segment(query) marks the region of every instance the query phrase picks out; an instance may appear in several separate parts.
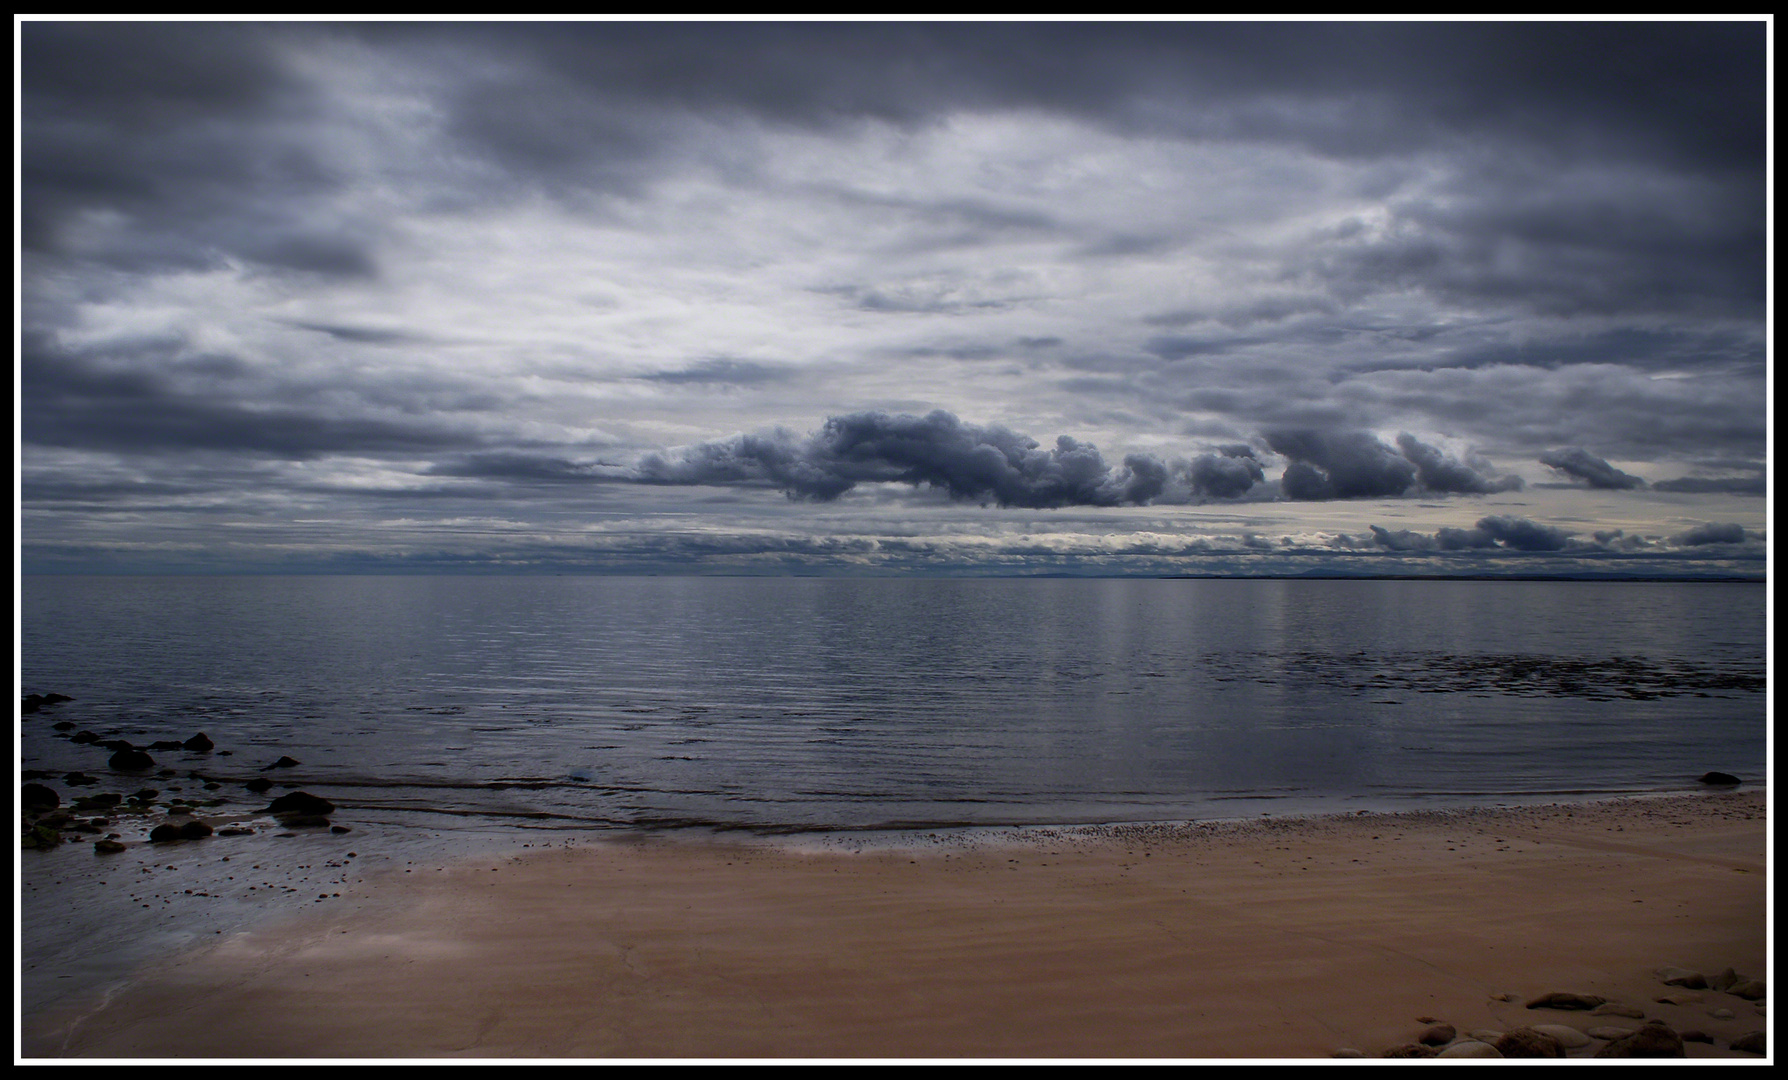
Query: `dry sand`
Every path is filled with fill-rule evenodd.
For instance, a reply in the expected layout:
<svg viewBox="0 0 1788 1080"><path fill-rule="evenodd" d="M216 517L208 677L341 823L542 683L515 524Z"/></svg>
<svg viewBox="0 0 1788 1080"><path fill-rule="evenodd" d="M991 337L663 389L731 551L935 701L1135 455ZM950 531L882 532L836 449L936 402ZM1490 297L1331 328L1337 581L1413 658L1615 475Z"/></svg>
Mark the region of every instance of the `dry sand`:
<svg viewBox="0 0 1788 1080"><path fill-rule="evenodd" d="M1321 1058L1348 1047L1373 1055L1413 1039L1430 1016L1469 1032L1541 1023L1638 1025L1639 1021L1523 1008L1533 994L1567 989L1634 1004L1680 1029L1701 1028L1717 1041L1688 1046L1689 1056L1740 1056L1725 1043L1766 1023L1762 1007L1708 990L1681 1004L1660 1004L1659 965L1766 976L1766 802L1760 791L1691 797L1469 812L1354 816L1199 827L1129 826L1030 831L997 844L944 838L895 849L794 850L714 842L591 843L369 880L370 903L240 935L144 971L105 1004L27 1022L25 1057L896 1057Z"/></svg>

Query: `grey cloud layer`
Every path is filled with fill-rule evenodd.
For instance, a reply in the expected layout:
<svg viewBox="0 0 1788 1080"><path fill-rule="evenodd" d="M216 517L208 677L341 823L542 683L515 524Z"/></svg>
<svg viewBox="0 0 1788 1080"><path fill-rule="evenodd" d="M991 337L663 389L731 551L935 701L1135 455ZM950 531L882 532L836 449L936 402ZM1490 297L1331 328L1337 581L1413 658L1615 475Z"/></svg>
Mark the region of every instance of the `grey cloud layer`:
<svg viewBox="0 0 1788 1080"><path fill-rule="evenodd" d="M21 482L28 527L155 546L131 517L195 506L322 520L338 506L475 518L481 500L564 540L593 503L618 511L685 488L702 526L750 537L761 502L832 528L844 553L867 506L948 507L971 532L1011 511L1039 509L1035 553L1004 536L1015 566L1052 548L1047 537L1152 507L1290 504L1312 524L1398 499L1384 536L1333 550L1360 559L1575 557L1596 530L1634 551L1727 555L1691 522L1725 521L1755 544L1769 475L1765 285L1767 25L1736 23L797 23L363 24L26 22L20 26ZM1446 513L1398 542L1415 498L1436 498ZM1207 551L1163 540L1161 559ZM1559 548L1548 521L1580 530Z"/></svg>

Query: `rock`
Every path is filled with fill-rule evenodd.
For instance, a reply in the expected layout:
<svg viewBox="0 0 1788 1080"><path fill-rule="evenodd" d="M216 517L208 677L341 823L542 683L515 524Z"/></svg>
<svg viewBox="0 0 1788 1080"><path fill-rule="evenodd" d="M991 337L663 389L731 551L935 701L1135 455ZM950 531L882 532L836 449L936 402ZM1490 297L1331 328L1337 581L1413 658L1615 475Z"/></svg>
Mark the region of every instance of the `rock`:
<svg viewBox="0 0 1788 1080"><path fill-rule="evenodd" d="M1708 984L1705 976L1697 971L1673 967L1661 967L1655 972L1659 979L1667 985L1679 986L1688 989L1706 989Z"/></svg>
<svg viewBox="0 0 1788 1080"><path fill-rule="evenodd" d="M1636 1029L1623 1027L1608 1026L1590 1027L1585 1034L1594 1039L1608 1041L1618 1040L1634 1033Z"/></svg>
<svg viewBox="0 0 1788 1080"><path fill-rule="evenodd" d="M200 839L212 835L213 831L211 827L202 821L193 820L183 823L179 828L181 839Z"/></svg>
<svg viewBox="0 0 1788 1080"><path fill-rule="evenodd" d="M1531 1009L1547 1008L1561 1010L1588 1011L1606 1003L1606 999L1598 996L1566 992L1553 991L1542 995L1529 1001L1525 1007Z"/></svg>
<svg viewBox="0 0 1788 1080"><path fill-rule="evenodd" d="M182 745L184 749L194 752L208 752L214 748L214 743L205 734L201 732L186 740Z"/></svg>
<svg viewBox="0 0 1788 1080"><path fill-rule="evenodd" d="M71 721L60 721L51 726L53 731L64 732L74 730L78 725Z"/></svg>
<svg viewBox="0 0 1788 1080"><path fill-rule="evenodd" d="M63 775L62 780L72 786L82 786L98 784L99 780L95 777L79 772L70 772Z"/></svg>
<svg viewBox="0 0 1788 1080"><path fill-rule="evenodd" d="M154 789L144 788L132 794L131 798L138 801L146 802L151 801L161 793L158 789Z"/></svg>
<svg viewBox="0 0 1788 1080"><path fill-rule="evenodd" d="M1504 1032L1488 1029L1475 1029L1468 1034L1471 1039L1493 1045L1503 1036Z"/></svg>
<svg viewBox="0 0 1788 1080"><path fill-rule="evenodd" d="M100 742L100 737L97 733L84 729L69 737L71 742L82 745Z"/></svg>
<svg viewBox="0 0 1788 1080"><path fill-rule="evenodd" d="M1726 992L1744 999L1754 1001L1763 1000L1766 996L1766 987L1764 981L1752 979L1738 983L1730 987Z"/></svg>
<svg viewBox="0 0 1788 1080"><path fill-rule="evenodd" d="M255 778L246 782L244 786L248 790L252 792L259 793L270 790L273 785L271 780L264 778Z"/></svg>
<svg viewBox="0 0 1788 1080"><path fill-rule="evenodd" d="M127 848L123 843L109 839L102 839L95 842L93 846L96 854L106 854L123 852Z"/></svg>
<svg viewBox="0 0 1788 1080"><path fill-rule="evenodd" d="M1561 1058L1565 1056L1563 1048L1555 1038L1531 1028L1518 1028L1505 1034L1496 1042L1494 1049L1504 1058Z"/></svg>
<svg viewBox="0 0 1788 1080"><path fill-rule="evenodd" d="M53 809L60 806L60 798L56 791L44 785L35 783L27 783L21 787L21 806L27 812L44 809Z"/></svg>
<svg viewBox="0 0 1788 1080"><path fill-rule="evenodd" d="M1436 1056L1444 1058L1498 1058L1503 1057L1492 1044L1466 1038L1441 1050Z"/></svg>
<svg viewBox="0 0 1788 1080"><path fill-rule="evenodd" d="M1709 1010L1708 1014L1711 1018L1718 1019L1731 1019L1735 1017L1735 1012L1729 1008L1717 1007Z"/></svg>
<svg viewBox="0 0 1788 1080"><path fill-rule="evenodd" d="M1686 1057L1682 1038L1667 1025L1660 1021L1654 1020L1648 1022L1636 1032L1621 1039L1609 1043L1596 1052L1595 1058L1635 1058Z"/></svg>
<svg viewBox="0 0 1788 1080"><path fill-rule="evenodd" d="M1616 1002L1606 1002L1590 1011L1595 1015L1601 1015L1616 1016L1635 1019L1644 1019L1646 1014L1644 1010L1638 1007Z"/></svg>
<svg viewBox="0 0 1788 1080"><path fill-rule="evenodd" d="M302 791L293 791L279 797L268 807L268 811L275 814L284 815L288 814L321 816L330 814L335 810L335 806L327 800Z"/></svg>
<svg viewBox="0 0 1788 1080"><path fill-rule="evenodd" d="M1732 1040L1730 1045L1732 1049L1747 1053L1762 1055L1766 1053L1766 1034L1762 1031L1754 1031Z"/></svg>
<svg viewBox="0 0 1788 1080"><path fill-rule="evenodd" d="M289 814L280 816L282 824L287 827L318 827L327 826L331 823L326 815L318 814Z"/></svg>
<svg viewBox="0 0 1788 1080"><path fill-rule="evenodd" d="M1718 991L1724 991L1736 984L1743 981L1742 977L1737 974L1733 968L1728 967L1708 980L1708 988Z"/></svg>
<svg viewBox="0 0 1788 1080"><path fill-rule="evenodd" d="M1697 1029L1690 1029L1680 1033L1680 1036L1685 1043L1692 1042L1708 1044L1712 1044L1713 1040L1711 1035Z"/></svg>
<svg viewBox="0 0 1788 1080"><path fill-rule="evenodd" d="M232 825L221 828L216 831L216 835L223 837L250 835L254 834L254 829L249 827Z"/></svg>
<svg viewBox="0 0 1788 1080"><path fill-rule="evenodd" d="M340 835L348 833L352 831L351 826L342 825L331 825L330 830L332 834Z"/></svg>
<svg viewBox="0 0 1788 1080"><path fill-rule="evenodd" d="M150 832L149 840L154 843L159 843L175 841L183 839L181 826L170 823L164 823L154 827Z"/></svg>
<svg viewBox="0 0 1788 1080"><path fill-rule="evenodd" d="M149 749L156 751L175 751L183 749L183 743L178 740L159 740L150 744Z"/></svg>
<svg viewBox="0 0 1788 1080"><path fill-rule="evenodd" d="M1438 1023L1430 1026L1419 1035L1417 1041L1425 1045L1440 1047L1452 1042L1457 1036L1457 1031L1452 1024Z"/></svg>
<svg viewBox="0 0 1788 1080"><path fill-rule="evenodd" d="M1331 1054L1331 1058L1362 1058L1366 1057L1365 1053L1357 1049L1349 1048L1342 1048Z"/></svg>
<svg viewBox="0 0 1788 1080"><path fill-rule="evenodd" d="M1738 777L1723 772L1711 771L1702 775L1699 779L1701 783L1714 786L1738 786L1741 782Z"/></svg>
<svg viewBox="0 0 1788 1080"><path fill-rule="evenodd" d="M284 768L297 766L301 763L287 756L282 756L275 762L265 767L260 771L268 771L277 768Z"/></svg>
<svg viewBox="0 0 1788 1080"><path fill-rule="evenodd" d="M1561 1046L1566 1050L1577 1049L1588 1046L1591 1041L1587 1035L1575 1028L1565 1025L1539 1024L1532 1026L1532 1029L1557 1039Z"/></svg>
<svg viewBox="0 0 1788 1080"><path fill-rule="evenodd" d="M1674 992L1656 996L1653 1000L1659 1004L1679 1005L1690 1005L1698 1003L1704 1000L1704 996L1700 994L1691 992Z"/></svg>
<svg viewBox="0 0 1788 1080"><path fill-rule="evenodd" d="M1431 1047L1417 1043L1409 1043L1394 1047L1386 1050L1381 1056L1385 1058L1426 1058L1438 1056L1437 1051Z"/></svg>
<svg viewBox="0 0 1788 1080"><path fill-rule="evenodd" d="M143 771L154 767L154 762L150 755L143 751L132 749L117 750L108 761L108 766L117 771Z"/></svg>

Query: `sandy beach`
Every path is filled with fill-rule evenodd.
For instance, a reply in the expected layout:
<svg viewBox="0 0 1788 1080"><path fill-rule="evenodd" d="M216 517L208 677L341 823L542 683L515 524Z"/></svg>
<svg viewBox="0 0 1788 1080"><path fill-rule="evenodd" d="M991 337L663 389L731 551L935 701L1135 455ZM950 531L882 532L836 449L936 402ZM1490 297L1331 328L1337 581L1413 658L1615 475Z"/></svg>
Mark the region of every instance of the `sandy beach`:
<svg viewBox="0 0 1788 1080"><path fill-rule="evenodd" d="M918 836L896 847L835 840L777 845L665 838L577 844L383 873L355 887L357 901L232 936L142 970L112 996L25 1019L23 1057L886 1058L1326 1058L1346 1049L1376 1057L1442 1021L1463 1034L1545 1024L1639 1027L1641 1019L1525 1007L1548 990L1593 994L1712 1040L1687 1043L1687 1056L1751 1057L1728 1043L1767 1026L1764 1002L1663 984L1662 966L1767 978L1767 807L1762 791L1479 811L1378 814L1188 826L1148 825L1029 830L1000 837Z"/></svg>

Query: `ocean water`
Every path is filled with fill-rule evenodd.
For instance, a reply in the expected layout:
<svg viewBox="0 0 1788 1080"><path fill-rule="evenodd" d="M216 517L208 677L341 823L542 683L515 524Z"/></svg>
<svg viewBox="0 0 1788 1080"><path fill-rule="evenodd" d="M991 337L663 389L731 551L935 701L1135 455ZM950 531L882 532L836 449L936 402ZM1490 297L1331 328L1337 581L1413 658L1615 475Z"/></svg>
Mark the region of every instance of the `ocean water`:
<svg viewBox="0 0 1788 1080"><path fill-rule="evenodd" d="M55 719L142 744L204 732L228 755L173 753L158 763L232 788L284 754L302 763L269 776L328 796L346 816L425 828L471 823L574 829L687 825L772 831L1150 820L1685 789L1709 768L1760 778L1765 758L1764 586L1736 584L1062 579L889 580L546 577L32 578L23 581L21 650L24 691L70 693L76 700L27 722L23 766L56 771L103 768L106 751L49 737Z"/></svg>
<svg viewBox="0 0 1788 1080"><path fill-rule="evenodd" d="M26 1017L109 992L137 964L302 908L351 902L369 873L421 873L453 857L652 832L862 837L863 832L1161 820L1544 801L1689 790L1708 769L1761 781L1766 761L1765 587L1741 584L1040 579L902 580L543 577L25 577L19 598L22 692L70 694L73 700L20 719L19 761L63 796L157 788L159 801L221 799L206 816L254 831L171 845L145 842L159 815L114 817L127 850L102 857L83 841L20 854L20 975ZM106 749L70 738L82 731L144 745L206 733L212 752L157 751L149 773L112 773ZM265 812L270 797L290 787L328 797L345 832L287 827ZM277 783L267 795L243 786L259 776ZM89 773L97 785L67 785L68 771Z"/></svg>

